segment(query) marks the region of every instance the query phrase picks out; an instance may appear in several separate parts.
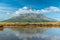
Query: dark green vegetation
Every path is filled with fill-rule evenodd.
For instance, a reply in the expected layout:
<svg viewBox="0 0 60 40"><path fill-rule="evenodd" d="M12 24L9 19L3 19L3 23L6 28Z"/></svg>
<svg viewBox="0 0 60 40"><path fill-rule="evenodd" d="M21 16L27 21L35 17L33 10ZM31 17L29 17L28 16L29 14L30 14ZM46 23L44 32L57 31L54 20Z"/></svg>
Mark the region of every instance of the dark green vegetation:
<svg viewBox="0 0 60 40"><path fill-rule="evenodd" d="M23 14L17 15L7 20L4 21L7 22L52 22L57 20L52 19L47 17L42 14L38 14L30 13L25 13L27 14Z"/></svg>

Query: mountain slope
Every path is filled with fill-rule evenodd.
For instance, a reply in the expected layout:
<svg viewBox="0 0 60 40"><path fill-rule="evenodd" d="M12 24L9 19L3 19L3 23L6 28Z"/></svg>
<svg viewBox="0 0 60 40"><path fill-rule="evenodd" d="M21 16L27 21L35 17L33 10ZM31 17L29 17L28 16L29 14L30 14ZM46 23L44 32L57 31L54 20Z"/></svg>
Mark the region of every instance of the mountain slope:
<svg viewBox="0 0 60 40"><path fill-rule="evenodd" d="M42 14L37 14L31 13L27 13L25 14L20 14L11 18L7 20L4 21L7 22L51 22L49 21L53 22L53 20L56 21L56 20L49 18L48 18Z"/></svg>

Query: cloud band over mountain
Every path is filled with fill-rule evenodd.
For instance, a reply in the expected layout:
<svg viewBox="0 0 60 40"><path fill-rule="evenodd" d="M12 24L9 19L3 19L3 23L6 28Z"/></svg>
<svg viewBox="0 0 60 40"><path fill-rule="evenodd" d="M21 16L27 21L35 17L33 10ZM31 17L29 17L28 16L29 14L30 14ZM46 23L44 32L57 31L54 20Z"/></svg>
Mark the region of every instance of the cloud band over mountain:
<svg viewBox="0 0 60 40"><path fill-rule="evenodd" d="M19 14L31 13L35 13L40 14L47 13L52 12L50 13L55 12L60 12L60 8L54 6L50 6L50 7L38 10L27 7L25 7L21 8L14 13Z"/></svg>

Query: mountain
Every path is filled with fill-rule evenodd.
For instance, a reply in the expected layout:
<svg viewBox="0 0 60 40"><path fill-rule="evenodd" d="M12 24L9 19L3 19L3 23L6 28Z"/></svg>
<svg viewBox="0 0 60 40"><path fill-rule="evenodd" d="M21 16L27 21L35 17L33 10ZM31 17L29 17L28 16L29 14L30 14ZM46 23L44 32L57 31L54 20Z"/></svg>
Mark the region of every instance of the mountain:
<svg viewBox="0 0 60 40"><path fill-rule="evenodd" d="M47 17L42 14L37 14L31 13L28 13L24 14L20 14L13 17L7 20L4 21L7 22L52 22L57 20L52 19Z"/></svg>

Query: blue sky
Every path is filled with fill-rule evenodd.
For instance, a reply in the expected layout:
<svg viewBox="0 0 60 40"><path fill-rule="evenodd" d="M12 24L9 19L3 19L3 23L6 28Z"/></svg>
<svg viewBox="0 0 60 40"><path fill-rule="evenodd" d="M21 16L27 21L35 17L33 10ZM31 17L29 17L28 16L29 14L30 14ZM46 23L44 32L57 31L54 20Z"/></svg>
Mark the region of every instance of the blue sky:
<svg viewBox="0 0 60 40"><path fill-rule="evenodd" d="M26 6L26 7L29 7L33 9L36 9L36 10L41 10L41 9L49 8L50 7L53 6L54 7L60 8L60 0L0 0L0 21L2 21L12 17L15 11L16 12L19 9L23 7ZM56 19L60 21L60 12L51 12L51 13L44 13L44 15L50 18ZM53 14L53 13L55 13ZM58 14L56 15L56 14ZM55 14L55 15L54 15ZM52 16L52 17L51 16Z"/></svg>

